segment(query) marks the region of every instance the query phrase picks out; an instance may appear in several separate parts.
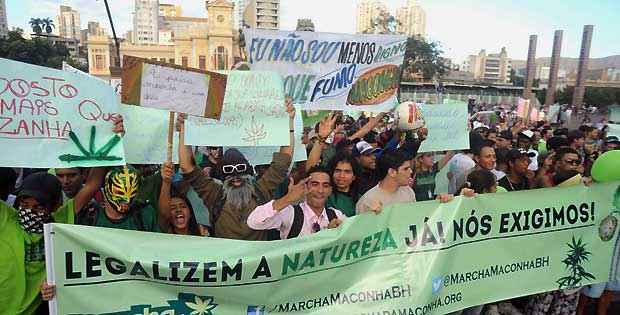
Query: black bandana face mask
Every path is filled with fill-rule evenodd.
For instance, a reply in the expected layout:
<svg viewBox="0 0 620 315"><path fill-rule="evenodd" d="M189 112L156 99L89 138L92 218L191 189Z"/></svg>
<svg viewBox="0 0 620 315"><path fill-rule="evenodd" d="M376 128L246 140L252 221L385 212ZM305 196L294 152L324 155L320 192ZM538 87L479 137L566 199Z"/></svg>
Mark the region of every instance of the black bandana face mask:
<svg viewBox="0 0 620 315"><path fill-rule="evenodd" d="M35 234L43 234L43 224L51 222L51 218L49 214L44 212L36 212L31 209L27 208L20 207L18 211L19 222L23 230L28 233Z"/></svg>

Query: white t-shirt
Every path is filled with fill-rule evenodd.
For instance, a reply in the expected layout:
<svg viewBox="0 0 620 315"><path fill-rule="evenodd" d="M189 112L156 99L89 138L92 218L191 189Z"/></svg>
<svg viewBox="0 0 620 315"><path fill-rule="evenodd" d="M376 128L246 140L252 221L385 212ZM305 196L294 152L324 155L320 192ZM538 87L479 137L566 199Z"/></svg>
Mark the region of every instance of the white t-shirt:
<svg viewBox="0 0 620 315"><path fill-rule="evenodd" d="M386 192L380 188L378 184L365 193L356 204L356 214L369 212L375 205L378 201L384 207L391 204L399 203L416 202L415 193L411 187L407 186L402 186L398 188L398 190L393 193Z"/></svg>
<svg viewBox="0 0 620 315"><path fill-rule="evenodd" d="M449 161L448 168L449 172L453 174L451 179L450 177L448 191L451 194L455 194L460 187L466 182L466 178L471 169L475 167L475 162L472 158L467 155L462 153L458 153Z"/></svg>

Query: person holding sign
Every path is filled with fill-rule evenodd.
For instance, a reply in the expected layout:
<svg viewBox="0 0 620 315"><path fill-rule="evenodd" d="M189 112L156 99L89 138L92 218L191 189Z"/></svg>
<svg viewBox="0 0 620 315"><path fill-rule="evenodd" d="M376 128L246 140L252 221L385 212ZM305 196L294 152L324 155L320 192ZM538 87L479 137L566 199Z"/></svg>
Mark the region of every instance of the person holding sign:
<svg viewBox="0 0 620 315"><path fill-rule="evenodd" d="M327 170L320 167L315 167L308 171L309 177L294 184L292 177L289 184L288 192L284 197L267 203L254 209L247 219L247 223L250 228L257 230L265 230L274 229L278 230L281 239L289 239L312 234L326 228L338 228L346 218L342 211L326 206L327 201L332 192L331 176ZM302 204L296 205L295 203L304 198Z"/></svg>
<svg viewBox="0 0 620 315"><path fill-rule="evenodd" d="M184 178L189 183L202 199L206 207L210 210L211 220L215 225L215 237L245 240L267 240L267 233L251 229L244 220L255 207L273 198L273 190L286 179L287 171L292 159L292 151L293 143L288 146L281 147L279 153L274 153L272 162L270 167L260 179L255 180L251 166L245 157L236 149L228 149L224 154L217 169L225 175L222 183L211 178L196 166L192 153L191 147L184 144L184 131L185 125L184 115L179 115L179 124L181 128L179 146L179 157L181 170ZM295 110L291 101L286 100L286 110L291 120L295 118ZM290 130L291 134L295 130ZM294 142L294 137L290 138Z"/></svg>
<svg viewBox="0 0 620 315"><path fill-rule="evenodd" d="M161 174L162 182L159 200L159 213L158 220L161 230L171 234L191 235L200 236L209 236L208 230L197 222L192 205L186 195L179 192L178 188L172 187L172 179L174 175L174 168L172 162L167 162L162 165Z"/></svg>
<svg viewBox="0 0 620 315"><path fill-rule="evenodd" d="M54 295L54 287L46 283L44 242L43 237L43 224L53 222L58 223L73 224L76 216L89 202L101 186L105 173L105 168L90 168L86 181L72 198L63 203L62 184L55 176L44 172L36 172L29 175L23 180L15 203L17 210L0 200L0 251L6 254L0 255L0 303L7 314L47 314L47 304L41 301L51 299ZM113 119L115 133L124 133L122 118Z"/></svg>

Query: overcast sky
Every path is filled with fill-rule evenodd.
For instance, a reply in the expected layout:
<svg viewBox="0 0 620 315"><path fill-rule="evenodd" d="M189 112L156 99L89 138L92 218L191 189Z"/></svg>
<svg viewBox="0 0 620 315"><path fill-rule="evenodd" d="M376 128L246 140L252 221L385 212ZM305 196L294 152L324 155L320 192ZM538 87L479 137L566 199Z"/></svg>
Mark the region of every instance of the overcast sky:
<svg viewBox="0 0 620 315"><path fill-rule="evenodd" d="M529 34L538 34L537 57L550 56L554 30L564 29L563 57L578 57L583 24L594 24L594 34L592 44L591 57L601 57L620 54L620 0L516 0L421 0L417 1L427 12L427 34L431 40L441 42L445 55L460 63L467 55L476 53L481 49L497 53L504 45L512 59L526 59ZM311 18L318 32L354 33L357 0L281 0L281 29L288 30L294 29L298 18ZM28 29L28 20L32 17L56 17L61 4L69 5L80 12L82 27L86 28L87 22L93 20L101 22L104 26L109 27L103 0L6 0L9 26ZM134 0L108 0L119 37L130 31ZM159 2L181 4L185 16L204 17L206 13L203 0L167 0ZM387 5L393 10L406 0L386 0Z"/></svg>

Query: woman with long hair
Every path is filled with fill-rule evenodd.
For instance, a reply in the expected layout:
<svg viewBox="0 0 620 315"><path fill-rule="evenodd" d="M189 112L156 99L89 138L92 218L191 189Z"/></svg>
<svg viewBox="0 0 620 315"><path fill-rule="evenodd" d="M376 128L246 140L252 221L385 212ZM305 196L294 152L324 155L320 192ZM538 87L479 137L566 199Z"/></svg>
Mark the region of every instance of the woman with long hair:
<svg viewBox="0 0 620 315"><path fill-rule="evenodd" d="M172 234L203 236L208 236L209 232L206 228L198 224L195 217L191 203L185 194L179 192L176 188L172 187L172 178L174 174L174 169L171 163L165 163L162 167L161 176L162 174L162 185L159 200L159 215L158 220L161 230L167 233Z"/></svg>
<svg viewBox="0 0 620 315"><path fill-rule="evenodd" d="M355 206L361 195L358 188L357 181L360 175L361 171L358 161L349 154L345 152L340 152L333 158L328 165L328 167L332 180L333 189L331 194L327 201L326 207L333 207L343 212L348 217L355 215Z"/></svg>

